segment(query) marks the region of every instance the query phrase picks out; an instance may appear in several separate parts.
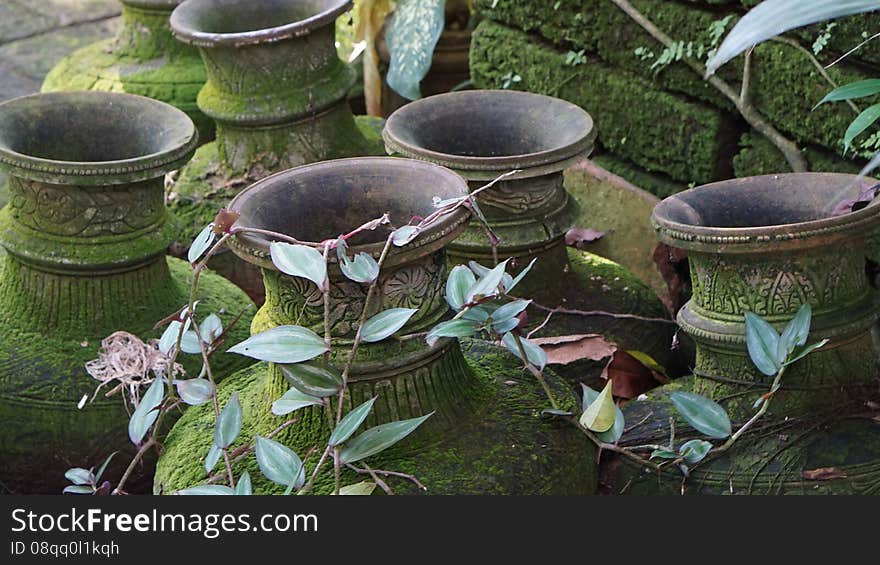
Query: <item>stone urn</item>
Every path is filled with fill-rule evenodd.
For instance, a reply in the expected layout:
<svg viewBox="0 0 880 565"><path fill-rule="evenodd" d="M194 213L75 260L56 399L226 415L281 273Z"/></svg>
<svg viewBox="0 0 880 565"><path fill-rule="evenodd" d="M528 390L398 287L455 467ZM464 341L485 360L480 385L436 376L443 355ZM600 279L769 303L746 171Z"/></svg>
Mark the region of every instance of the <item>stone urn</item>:
<svg viewBox="0 0 880 565"><path fill-rule="evenodd" d="M188 303L191 268L179 259L166 259L165 251L177 230L163 203L163 175L183 165L195 151L197 136L193 122L181 110L151 99L122 93L76 92L42 94L15 99L0 105L0 168L9 174L10 201L0 212L0 244L6 251L0 271L0 451L3 455L0 483L12 492L61 492L66 468L98 466L113 450L125 451L131 447L127 434L128 415L120 394L109 397L99 394L81 410L76 407L83 395L92 395L99 383L85 372L84 363L97 358L102 339L121 329L145 339L159 336L153 325ZM202 278L199 312L217 312L226 324L251 303L244 294L222 278L209 274ZM215 355L215 371L222 376L248 364L237 355ZM233 343L248 334L243 324L227 337ZM184 364L190 375L197 374L201 363L188 359ZM113 461L123 465L122 454Z"/></svg>
<svg viewBox="0 0 880 565"><path fill-rule="evenodd" d="M187 113L196 124L202 143L213 138L214 123L197 108L196 97L206 79L205 69L195 48L177 41L173 38L169 24L169 16L181 0L122 0L122 26L116 37L98 42L77 51L64 59L49 72L42 87L43 92L84 90L124 92L146 96L174 105Z"/></svg>
<svg viewBox="0 0 880 565"><path fill-rule="evenodd" d="M876 400L880 364L874 328L878 315L878 296L866 273L866 237L880 225L880 204L876 201L859 211L832 218L829 213L837 202L857 195L877 181L844 174L803 173L761 176L719 182L678 193L657 205L652 219L659 241L688 251L694 296L678 313L678 324L696 342L697 354L692 378L656 391L647 402L633 403L625 409L627 421L639 421L651 411L654 415L631 436L623 438L629 444L662 443L669 438L667 391L684 388L711 398L725 406L736 428L755 414L754 401L769 390L773 378L759 372L749 358L745 338L744 313L754 312L781 330L804 303L812 306L813 316L808 344L828 338L829 344L789 367L760 427L746 432L728 453L693 470L685 485L685 491L713 493L876 493L880 480L880 444L868 401ZM653 473L648 480L636 479L629 492L680 491L682 478L674 468L660 482ZM610 464L611 483L621 488L632 476L643 477L629 463ZM809 481L815 469L836 469L835 476ZM689 434L684 423L679 430L682 442Z"/></svg>
<svg viewBox="0 0 880 565"><path fill-rule="evenodd" d="M172 190L170 205L184 223L175 253L184 253L196 234L244 187L270 174L299 165L329 159L383 153L374 122L365 121L362 130L347 104L347 94L355 81L355 72L338 58L335 46L335 18L351 7L351 0L268 0L255 3L249 0L186 0L171 15L171 26L178 40L197 47L205 63L209 79L197 97L200 109L217 123L216 141L200 148L191 163L183 169ZM228 253L221 255L214 267L261 301L262 290L258 271L245 268Z"/></svg>
<svg viewBox="0 0 880 565"><path fill-rule="evenodd" d="M522 369L522 364L490 342L442 340L430 348L422 337L365 344L358 350L344 407L349 410L375 395L379 397L365 427L435 413L415 433L370 463L372 467L414 474L433 493L513 494L588 493L595 491L595 448L571 425L540 418L540 410L548 403L538 381ZM233 200L231 207L241 213L239 224L285 233L302 240L319 241L343 233L387 211L398 226L415 216L427 216L433 209L432 198L453 198L466 194L466 182L458 175L438 165L404 159L371 157L337 160L304 166L276 174L251 186ZM392 248L379 279L379 298L372 311L404 306L418 310L398 335L422 333L450 314L444 298L447 244L465 229L469 214L464 209L444 218L407 245ZM312 283L276 272L269 258L269 240L261 236L237 236L230 245L237 255L263 269L267 300L253 321L253 333L281 325L300 324L322 332L322 295ZM205 481L203 460L211 445L212 410L190 409L169 434L156 477L155 492L167 493ZM276 366L260 364L231 376L220 388L221 401L238 391L244 409L244 429L238 442L248 442L256 434L266 435L287 419L272 414L269 407L290 387ZM330 266L332 357L341 363L351 346L368 287L344 278L332 253ZM274 437L301 454L326 441L329 431L323 410L298 410L298 422ZM365 252L378 257L389 232L381 228L349 240L349 253ZM248 469L258 493L283 492L263 479L252 455L237 467L237 474ZM556 395L570 407L577 401L564 382L550 372L550 383ZM392 477L389 483L396 492L416 492L414 484ZM319 480L316 492L332 492L332 472ZM344 477L347 482L361 481L353 475Z"/></svg>
<svg viewBox="0 0 880 565"><path fill-rule="evenodd" d="M679 363L670 349L674 328L663 305L652 290L619 265L588 253L565 247L565 233L574 226L590 228L590 209L581 210L565 189L563 171L591 153L596 132L591 116L579 107L561 99L525 92L498 90L482 90L442 94L421 99L402 107L388 118L383 134L388 152L444 165L464 176L473 191L502 175L519 170L476 196L480 208L499 241L497 251L499 260L510 258L517 269L537 260L532 270L517 289L519 294L551 308L559 306L582 311L605 311L661 319L657 322L621 318L556 314L548 327L555 334L603 333L627 348L643 351L674 373ZM448 247L452 262L476 261L486 266L493 263L493 248L482 224L476 220ZM533 310L531 318L540 321L547 315L546 311Z"/></svg>

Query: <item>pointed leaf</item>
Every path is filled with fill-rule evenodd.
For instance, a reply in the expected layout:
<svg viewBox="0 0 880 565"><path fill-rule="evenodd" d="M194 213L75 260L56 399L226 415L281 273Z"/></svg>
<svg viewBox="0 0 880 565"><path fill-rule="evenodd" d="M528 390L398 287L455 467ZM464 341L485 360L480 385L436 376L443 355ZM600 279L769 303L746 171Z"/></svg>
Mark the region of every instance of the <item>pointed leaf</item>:
<svg viewBox="0 0 880 565"><path fill-rule="evenodd" d="M786 360L796 347L803 346L806 342L810 329L812 314L811 306L805 303L798 311L795 316L785 327L780 337L777 353L777 359Z"/></svg>
<svg viewBox="0 0 880 565"><path fill-rule="evenodd" d="M597 433L597 437L602 441L606 443L613 444L618 442L622 436L625 429L625 418L621 409L615 403L615 415L614 422L611 428L606 431ZM596 399L600 393L582 384L582 411L585 411Z"/></svg>
<svg viewBox="0 0 880 565"><path fill-rule="evenodd" d="M766 375L774 376L781 366L783 359L777 359L780 336L769 323L753 313L747 311L745 315L746 335L746 341L749 354L752 361L759 370Z"/></svg>
<svg viewBox="0 0 880 565"><path fill-rule="evenodd" d="M493 332L499 335L503 335L511 331L516 328L520 325L519 319L515 318L511 318L500 322L493 322L491 328Z"/></svg>
<svg viewBox="0 0 880 565"><path fill-rule="evenodd" d="M234 491L230 487L223 485L201 485L177 491L174 493L180 495L199 496L233 495Z"/></svg>
<svg viewBox="0 0 880 565"><path fill-rule="evenodd" d="M95 476L95 484L99 483L106 469L111 461L118 452L119 451L115 451L109 455L105 460L99 469Z"/></svg>
<svg viewBox="0 0 880 565"><path fill-rule="evenodd" d="M817 22L868 11L877 10L880 6L876 0L813 0L805 2L804 0L765 0L746 14L734 27L722 43L707 66L707 72L711 75L723 64L755 45L790 30Z"/></svg>
<svg viewBox="0 0 880 565"><path fill-rule="evenodd" d="M291 413L297 410L308 406L321 404L321 399L317 397L306 394L295 388L291 388L279 399L272 404L271 410L274 415L282 416Z"/></svg>
<svg viewBox="0 0 880 565"><path fill-rule="evenodd" d="M75 485L91 485L95 483L95 475L89 470L81 468L70 468L65 473L65 478Z"/></svg>
<svg viewBox="0 0 880 565"><path fill-rule="evenodd" d="M212 313L203 320L199 327L199 332L205 342L209 344L213 343L223 332L222 320L217 315Z"/></svg>
<svg viewBox="0 0 880 565"><path fill-rule="evenodd" d="M521 337L519 339L530 363L540 370L543 370L546 365L547 359L546 354L542 348L530 340ZM506 349L522 360L525 361L522 357L516 338L512 333L508 332L502 337L502 342Z"/></svg>
<svg viewBox="0 0 880 565"><path fill-rule="evenodd" d="M682 391L677 391L670 394L670 399L678 412L693 428L710 437L723 440L731 434L732 428L728 414L720 405L709 399L694 393Z"/></svg>
<svg viewBox="0 0 880 565"><path fill-rule="evenodd" d="M650 459L658 458L667 459L676 459L680 456L673 451L656 449L651 453Z"/></svg>
<svg viewBox="0 0 880 565"><path fill-rule="evenodd" d="M295 452L278 442L257 435L255 445L256 459L263 475L272 482L297 489L301 488L305 482L305 472L300 458Z"/></svg>
<svg viewBox="0 0 880 565"><path fill-rule="evenodd" d="M801 349L796 351L795 354L783 365L787 366L792 364L824 346L831 340L827 339L823 339L822 341L812 344Z"/></svg>
<svg viewBox="0 0 880 565"><path fill-rule="evenodd" d="M216 465L220 458L222 454L222 449L215 445L213 443L205 459L205 466L206 474L210 474Z"/></svg>
<svg viewBox="0 0 880 565"><path fill-rule="evenodd" d="M221 448L227 448L232 444L241 432L243 415L238 392L234 392L231 396L216 421L214 432L214 444Z"/></svg>
<svg viewBox="0 0 880 565"><path fill-rule="evenodd" d="M379 313L367 320L360 330L362 340L369 343L381 341L389 337L401 329L418 310L407 308L392 308Z"/></svg>
<svg viewBox="0 0 880 565"><path fill-rule="evenodd" d="M431 67L433 52L444 26L446 0L397 0L395 10L385 32L385 38L391 58L386 78L388 85L397 93L411 101L421 97L419 84Z"/></svg>
<svg viewBox="0 0 880 565"><path fill-rule="evenodd" d="M164 384L161 378L156 378L142 398L139 404L129 420L128 432L130 440L136 445L140 443L158 416L157 408L161 403L164 398L165 393Z"/></svg>
<svg viewBox="0 0 880 565"><path fill-rule="evenodd" d="M248 339L232 347L228 351L264 361L279 363L298 363L310 360L324 353L328 348L323 339L312 331L304 327L292 326L279 326L252 336Z"/></svg>
<svg viewBox="0 0 880 565"><path fill-rule="evenodd" d="M315 248L304 245L298 245L280 242L271 242L270 248L271 259L276 268L283 273L293 276L304 278L311 281L322 291L328 290L327 270L326 263L322 254Z"/></svg>
<svg viewBox="0 0 880 565"><path fill-rule="evenodd" d="M185 353L192 354L201 354L201 346L199 342L197 334L194 331L190 330L184 333L181 337L180 346L180 350Z"/></svg>
<svg viewBox="0 0 880 565"><path fill-rule="evenodd" d="M377 397L374 397L351 411L342 419L333 431L329 439L329 444L334 447L342 444L349 439L370 413Z"/></svg>
<svg viewBox="0 0 880 565"><path fill-rule="evenodd" d="M341 375L335 368L321 364L309 363L299 363L295 364L277 365L285 378L293 387L302 393L312 397L323 398L334 395L341 389L343 383Z"/></svg>
<svg viewBox="0 0 880 565"><path fill-rule="evenodd" d="M466 309L464 313L460 319L472 321L482 325L487 322L491 314L491 312L485 303L484 305L473 306Z"/></svg>
<svg viewBox="0 0 880 565"><path fill-rule="evenodd" d="M584 427L594 432L605 432L612 429L616 417L614 400L612 394L612 381L609 379L603 389L583 412L579 420L580 424Z"/></svg>
<svg viewBox="0 0 880 565"><path fill-rule="evenodd" d="M376 483L369 481L362 481L362 482L342 487L339 492L339 495L355 495L366 496L371 495L376 487Z"/></svg>
<svg viewBox="0 0 880 565"><path fill-rule="evenodd" d="M844 144L845 148L849 148L852 144L853 140L870 127L880 118L880 104L875 104L865 109L851 122L844 134Z"/></svg>
<svg viewBox="0 0 880 565"><path fill-rule="evenodd" d="M688 463L693 465L703 460L712 448L713 446L710 442L698 439L693 439L683 444L679 449L679 453L684 459Z"/></svg>
<svg viewBox="0 0 880 565"><path fill-rule="evenodd" d="M77 485L69 485L63 489L63 494L85 494L89 495L93 494L94 490L91 486Z"/></svg>
<svg viewBox="0 0 880 565"><path fill-rule="evenodd" d="M248 496L252 495L252 483L251 478L248 471L246 469L240 477L236 485L234 494L241 496Z"/></svg>
<svg viewBox="0 0 880 565"><path fill-rule="evenodd" d="M189 249L187 258L190 263L196 263L201 257L210 247L216 236L213 230L213 224L209 224L197 235Z"/></svg>
<svg viewBox="0 0 880 565"><path fill-rule="evenodd" d="M450 307L457 311L461 310L466 302L468 289L472 287L476 280L474 273L468 268L462 265L457 265L451 271L446 284L446 300Z"/></svg>
<svg viewBox="0 0 880 565"><path fill-rule="evenodd" d="M857 99L874 95L880 93L880 79L864 79L866 80L855 81L837 88L828 93L816 106L814 109L825 103L839 101L843 101Z"/></svg>
<svg viewBox="0 0 880 565"><path fill-rule="evenodd" d="M421 417L384 424L369 429L348 442L346 446L341 450L339 457L342 464L354 463L385 450L398 442L411 433L434 413L433 412Z"/></svg>
<svg viewBox="0 0 880 565"><path fill-rule="evenodd" d="M491 317L495 323L502 322L513 318L517 316L531 304L532 300L516 300L503 305L494 311Z"/></svg>
<svg viewBox="0 0 880 565"><path fill-rule="evenodd" d="M477 330L477 326L473 321L462 319L442 322L436 326L427 334L426 339L428 345L432 346L442 337L452 337L456 338L473 336Z"/></svg>
<svg viewBox="0 0 880 565"><path fill-rule="evenodd" d="M182 322L175 320L170 322L164 331L159 341L158 348L163 355L169 355L172 349L176 345Z"/></svg>
<svg viewBox="0 0 880 565"><path fill-rule="evenodd" d="M535 258L514 278L512 279L510 283L506 285L505 292L510 293L516 285L517 286L521 282L530 271L534 265L538 258Z"/></svg>
<svg viewBox="0 0 880 565"><path fill-rule="evenodd" d="M182 400L186 403L193 406L202 404L211 399L214 393L215 387L209 380L201 378L181 380L180 379L175 381L176 388Z"/></svg>
<svg viewBox="0 0 880 565"><path fill-rule="evenodd" d="M493 296L499 293L499 286L505 273L506 266L509 260L505 260L489 271L476 282L468 291L466 295L466 302L470 303L476 299L489 296Z"/></svg>
<svg viewBox="0 0 880 565"><path fill-rule="evenodd" d="M372 283L379 276L379 265L371 256L365 253L359 253L355 255L353 260L348 260L347 257L339 263L340 269L345 276L351 280L361 283Z"/></svg>
<svg viewBox="0 0 880 565"><path fill-rule="evenodd" d="M420 229L417 226L407 225L397 229L393 232L392 241L394 246L401 247L411 242L420 233Z"/></svg>

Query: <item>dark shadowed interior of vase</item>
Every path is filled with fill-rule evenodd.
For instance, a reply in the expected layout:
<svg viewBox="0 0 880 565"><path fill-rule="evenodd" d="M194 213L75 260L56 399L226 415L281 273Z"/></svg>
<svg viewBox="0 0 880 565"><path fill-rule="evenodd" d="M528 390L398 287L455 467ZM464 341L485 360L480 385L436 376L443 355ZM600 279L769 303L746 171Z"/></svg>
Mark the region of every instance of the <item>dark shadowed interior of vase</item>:
<svg viewBox="0 0 880 565"><path fill-rule="evenodd" d="M407 105L395 112L388 120L387 128L392 137L406 146L447 155L467 157L504 157L558 151L582 141L592 128L592 121L585 111L565 101L545 96L522 92L486 91L465 91L429 97Z"/></svg>
<svg viewBox="0 0 880 565"><path fill-rule="evenodd" d="M876 180L864 178L858 179L855 175L823 173L769 175L730 180L703 186L682 192L663 201L655 210L655 218L662 223L671 222L687 226L714 228L748 228L796 224L827 219L840 201L854 198L877 184Z"/></svg>
<svg viewBox="0 0 880 565"><path fill-rule="evenodd" d="M134 159L173 150L187 143L194 134L194 126L185 114L175 108L150 99L126 94L95 92L72 92L43 94L16 99L4 104L0 117L0 149L29 158L60 162L93 163Z"/></svg>
<svg viewBox="0 0 880 565"><path fill-rule="evenodd" d="M256 2L252 0L192 0L180 6L175 13L175 27L187 31L199 33L222 34L242 33L274 28L301 21L338 8L347 3L348 0L260 0Z"/></svg>
<svg viewBox="0 0 880 565"><path fill-rule="evenodd" d="M435 210L434 197L442 200L464 196L467 189L461 177L441 167L424 162L393 158L363 158L329 161L288 170L263 180L241 193L233 200L231 207L240 213L239 224L283 233L303 240L316 242L336 237L388 212L394 226L407 225L414 217L426 217ZM388 233L387 228L365 232L351 240L350 244L366 244L384 241Z"/></svg>

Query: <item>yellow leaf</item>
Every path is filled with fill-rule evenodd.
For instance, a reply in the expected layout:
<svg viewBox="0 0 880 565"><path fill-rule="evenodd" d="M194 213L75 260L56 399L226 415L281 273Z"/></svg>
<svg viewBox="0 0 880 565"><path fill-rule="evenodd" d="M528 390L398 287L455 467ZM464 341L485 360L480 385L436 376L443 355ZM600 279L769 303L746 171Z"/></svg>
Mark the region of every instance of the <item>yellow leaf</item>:
<svg viewBox="0 0 880 565"><path fill-rule="evenodd" d="M587 408L581 416L579 421L582 426L594 432L600 433L609 430L613 425L616 417L614 400L612 393L612 381L608 380L604 388L596 398Z"/></svg>

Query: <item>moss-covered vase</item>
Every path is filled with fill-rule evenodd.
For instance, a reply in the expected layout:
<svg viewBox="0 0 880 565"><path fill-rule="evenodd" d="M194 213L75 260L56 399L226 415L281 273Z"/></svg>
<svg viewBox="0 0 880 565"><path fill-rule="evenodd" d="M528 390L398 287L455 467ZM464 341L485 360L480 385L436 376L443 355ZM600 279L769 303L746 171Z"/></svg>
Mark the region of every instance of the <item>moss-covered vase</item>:
<svg viewBox="0 0 880 565"><path fill-rule="evenodd" d="M880 202L843 216L829 216L838 201L854 197L876 182L843 174L805 173L751 177L711 184L677 194L658 205L652 219L659 241L688 251L694 296L678 313L678 324L696 343L697 355L693 379L656 391L650 401L631 404L626 410L627 420L639 421L650 412L654 414L626 440L637 443L665 443L669 436L667 391L683 388L712 398L724 406L737 427L755 414L754 401L769 390L773 379L759 372L749 358L745 338L744 313L754 312L781 330L803 304L810 304L813 314L808 344L828 338L829 344L787 368L780 389L771 400L769 412L752 431L747 431L727 453L693 470L684 487L687 492L746 493L880 492L880 444L868 401L876 400L880 361L873 329L878 316L878 297L866 274L866 236L880 224ZM674 468L660 477L638 474L628 462L610 466L617 487L640 475L628 488L629 492L680 491L683 477ZM679 442L696 435L680 422ZM830 469L834 472L811 482L815 469Z"/></svg>
<svg viewBox="0 0 880 565"><path fill-rule="evenodd" d="M413 435L369 463L372 467L415 475L431 493L503 493L507 494L590 493L595 489L595 450L573 427L541 418L540 409L548 403L537 380L522 371L522 364L490 343L443 340L429 347L421 337L364 344L357 352L344 405L347 411L374 396L379 397L364 427L434 413ZM415 216L426 216L433 210L432 197L453 198L466 194L465 180L441 166L405 159L370 157L338 160L303 166L271 176L243 191L231 204L241 214L239 224L285 233L303 240L321 241L388 212L399 226ZM449 314L444 295L446 268L445 246L464 230L469 216L463 209L440 220L404 247L392 247L378 282L378 300L371 304L371 314L397 306L418 310L399 334L423 333ZM238 256L263 268L267 300L254 319L253 332L290 324L304 325L322 333L324 311L321 293L313 283L277 272L269 259L268 240L260 236L237 236L230 245ZM211 446L212 411L199 409L186 413L167 438L166 453L159 462L155 490L166 493L204 481L204 458ZM244 409L244 430L238 443L248 442L255 434L268 435L288 418L273 415L269 407L290 387L275 365L258 364L233 376L220 387L221 399L237 390ZM368 287L344 278L332 254L329 272L331 290L330 321L335 363L343 364L352 343ZM318 407L300 409L296 423L274 436L302 455L315 445L321 450L329 435L325 413ZM350 239L350 253L364 252L378 258L389 232L383 228ZM236 470L248 469L258 492L281 492L285 489L266 482L251 455ZM576 401L564 382L550 374L551 387L567 407ZM389 478L395 492L414 492L419 489L406 479ZM319 477L316 492L332 491L332 472ZM345 482L358 482L357 476L346 471Z"/></svg>
<svg viewBox="0 0 880 565"><path fill-rule="evenodd" d="M196 49L173 39L169 23L171 12L182 0L122 0L122 25L116 36L82 48L61 61L47 74L42 87L42 92L89 90L124 92L146 96L174 105L188 114L196 124L202 143L213 138L214 123L197 108L196 97L206 79L205 69Z"/></svg>
<svg viewBox="0 0 880 565"><path fill-rule="evenodd" d="M194 237L239 190L269 174L299 165L329 159L383 153L375 132L362 132L347 103L347 95L355 79L355 71L339 59L335 46L335 18L350 7L350 0L268 0L255 3L248 0L186 0L172 13L171 26L178 40L198 47L207 69L208 79L198 98L199 108L217 123L216 141L200 148L188 166L181 171L169 202L184 224L177 251L184 252ZM259 299L262 293L258 272L246 269L227 252L215 267Z"/></svg>
<svg viewBox="0 0 880 565"><path fill-rule="evenodd" d="M0 483L12 492L61 492L66 468L96 466L113 451L131 447L126 433L128 416L120 394L110 397L99 394L81 410L76 407L82 396L94 394L98 382L86 373L84 363L97 358L102 339L121 329L145 339L159 336L152 326L188 302L191 270L182 260L166 259L165 250L175 234L175 226L164 206L163 176L189 160L198 139L192 121L180 110L148 98L121 93L73 92L42 94L15 99L0 105L0 167L9 174L10 201L0 212L0 244L6 250L0 277ZM226 323L250 304L246 296L225 279L209 274L201 282L199 312L218 312ZM238 355L215 355L215 372L219 377L247 365ZM234 328L228 339L234 342L248 335L244 327ZM199 364L186 361L188 373L198 372Z"/></svg>
<svg viewBox="0 0 880 565"><path fill-rule="evenodd" d="M674 327L664 307L652 290L619 265L565 246L565 233L574 226L590 227L589 209L581 210L565 189L563 170L591 153L596 133L591 116L578 106L556 98L525 92L497 90L483 90L442 94L421 99L404 106L388 118L383 134L388 152L444 165L466 178L472 191L505 174L515 172L476 196L478 204L498 240L497 253L500 260L511 258L514 269L523 268L536 258L535 265L516 292L546 306L585 311L605 311L661 319L655 322L625 318L555 314L548 329L555 334L605 333L628 349L638 349L674 371L678 363L670 348ZM493 260L493 249L483 225L475 220L448 248L452 262L474 260L488 266ZM542 320L546 313L535 309L533 318Z"/></svg>

